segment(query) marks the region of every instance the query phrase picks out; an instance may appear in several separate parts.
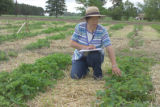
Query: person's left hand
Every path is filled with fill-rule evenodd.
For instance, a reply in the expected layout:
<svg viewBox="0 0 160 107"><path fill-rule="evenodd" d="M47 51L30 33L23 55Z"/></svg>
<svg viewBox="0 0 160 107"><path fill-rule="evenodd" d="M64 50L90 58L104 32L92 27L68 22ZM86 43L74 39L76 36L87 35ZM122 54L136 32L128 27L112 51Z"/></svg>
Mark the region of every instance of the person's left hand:
<svg viewBox="0 0 160 107"><path fill-rule="evenodd" d="M121 72L119 68L117 67L112 67L112 73L118 76L121 76Z"/></svg>

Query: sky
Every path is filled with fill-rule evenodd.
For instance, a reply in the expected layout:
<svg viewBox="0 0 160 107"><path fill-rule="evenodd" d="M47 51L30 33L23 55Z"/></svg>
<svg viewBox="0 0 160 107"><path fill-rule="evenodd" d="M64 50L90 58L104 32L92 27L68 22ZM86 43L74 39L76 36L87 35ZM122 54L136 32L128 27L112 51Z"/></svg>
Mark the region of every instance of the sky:
<svg viewBox="0 0 160 107"><path fill-rule="evenodd" d="M28 4L31 5L41 7L45 9L46 3L47 0L17 0L17 2L20 3ZM78 13L79 11L76 10L76 7L82 6L81 5L76 3L75 0L64 0L66 1L67 11L70 12ZM131 2L135 4L135 6L138 2L143 3L143 0L128 0ZM111 2L107 2L107 4L103 7L106 7L107 8L112 6L112 3ZM122 0L125 1L127 0ZM16 0L13 0L15 1L16 1Z"/></svg>

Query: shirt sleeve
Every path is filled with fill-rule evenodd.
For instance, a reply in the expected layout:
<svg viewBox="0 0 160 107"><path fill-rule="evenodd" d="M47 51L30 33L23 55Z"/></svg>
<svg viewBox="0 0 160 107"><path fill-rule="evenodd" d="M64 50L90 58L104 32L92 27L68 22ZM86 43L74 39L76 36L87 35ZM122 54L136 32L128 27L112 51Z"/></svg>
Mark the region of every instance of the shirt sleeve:
<svg viewBox="0 0 160 107"><path fill-rule="evenodd" d="M79 34L80 36L79 29L79 25L76 25L75 30L71 38L71 40L76 41L77 43L78 39Z"/></svg>
<svg viewBox="0 0 160 107"><path fill-rule="evenodd" d="M106 29L103 34L104 36L102 38L102 45L105 47L112 45L111 44L110 38L108 33Z"/></svg>

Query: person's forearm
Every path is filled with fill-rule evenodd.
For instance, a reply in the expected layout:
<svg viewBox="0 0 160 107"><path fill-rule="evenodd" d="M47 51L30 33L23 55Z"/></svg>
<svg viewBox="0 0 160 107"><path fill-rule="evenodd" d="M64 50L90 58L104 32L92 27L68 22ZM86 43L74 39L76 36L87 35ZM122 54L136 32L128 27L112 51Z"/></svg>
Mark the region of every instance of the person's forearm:
<svg viewBox="0 0 160 107"><path fill-rule="evenodd" d="M71 41L71 45L70 43L71 47L81 50L79 49L85 49L86 46L84 45L82 45L72 40Z"/></svg>
<svg viewBox="0 0 160 107"><path fill-rule="evenodd" d="M113 46L108 46L106 49L108 53L108 55L112 64L112 67L116 67L117 66L116 61L116 59L114 51L112 47Z"/></svg>

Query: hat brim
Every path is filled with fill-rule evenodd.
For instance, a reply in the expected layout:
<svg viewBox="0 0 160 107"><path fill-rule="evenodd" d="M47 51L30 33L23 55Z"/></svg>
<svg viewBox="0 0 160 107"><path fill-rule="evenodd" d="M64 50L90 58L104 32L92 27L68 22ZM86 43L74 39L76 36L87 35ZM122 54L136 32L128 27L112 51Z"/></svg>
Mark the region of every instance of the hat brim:
<svg viewBox="0 0 160 107"><path fill-rule="evenodd" d="M99 16L100 17L105 17L105 15L101 15L97 14L98 15L90 15L84 16L84 18L89 17Z"/></svg>

